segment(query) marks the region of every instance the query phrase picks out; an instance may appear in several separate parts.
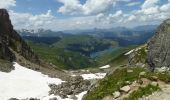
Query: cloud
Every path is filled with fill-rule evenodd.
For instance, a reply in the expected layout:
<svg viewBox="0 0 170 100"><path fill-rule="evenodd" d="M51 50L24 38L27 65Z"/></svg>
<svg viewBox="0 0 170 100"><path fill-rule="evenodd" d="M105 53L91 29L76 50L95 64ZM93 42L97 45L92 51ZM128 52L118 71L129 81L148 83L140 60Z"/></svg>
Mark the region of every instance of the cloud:
<svg viewBox="0 0 170 100"><path fill-rule="evenodd" d="M116 0L119 2L131 2L133 0Z"/></svg>
<svg viewBox="0 0 170 100"><path fill-rule="evenodd" d="M130 27L147 24L158 24L169 17L170 17L170 2L163 4L162 5L158 4L158 0L145 0L144 4L139 5L139 9L136 9L130 12L124 11L120 9L114 12L105 12L112 8L116 0L87 0L84 4L81 4L79 0L59 0L60 2L64 4L64 5L60 7L58 11L64 14L68 14L73 15L79 14L79 17L71 16L73 17L63 18L58 18L57 16L53 16L51 12L51 10L49 10L45 13L34 15L30 13L18 13L14 11L10 10L10 16L14 25L14 28L19 29L23 29L21 28L28 29L37 29L41 28L55 30L59 31L62 30L83 29L96 28L106 28L120 26L125 26ZM117 0L118 1L122 1L127 3L128 4L133 3L132 0Z"/></svg>
<svg viewBox="0 0 170 100"><path fill-rule="evenodd" d="M145 1L141 8L144 9L146 9L154 6L160 1L158 0L145 0Z"/></svg>
<svg viewBox="0 0 170 100"><path fill-rule="evenodd" d="M47 28L49 24L53 23L53 20L55 20L55 17L51 15L51 10L48 10L47 13L38 15L33 15L29 13L17 13L11 10L9 12L12 22L13 23L15 28L19 29L24 28L28 29L33 28L38 28L36 29L41 28Z"/></svg>
<svg viewBox="0 0 170 100"><path fill-rule="evenodd" d="M160 7L160 10L163 12L168 12L169 11L170 13L170 3L168 3Z"/></svg>
<svg viewBox="0 0 170 100"><path fill-rule="evenodd" d="M63 14L73 15L80 14L86 15L97 14L107 11L109 8L113 7L114 3L115 5L115 0L88 0L84 3L86 4L81 4L79 0L59 0L57 1L61 3L64 5L60 7L58 11L59 12Z"/></svg>
<svg viewBox="0 0 170 100"><path fill-rule="evenodd" d="M0 8L4 8L7 9L11 7L16 6L16 1L14 0L0 0Z"/></svg>
<svg viewBox="0 0 170 100"><path fill-rule="evenodd" d="M141 4L141 2L131 2L126 5L128 6L133 6Z"/></svg>

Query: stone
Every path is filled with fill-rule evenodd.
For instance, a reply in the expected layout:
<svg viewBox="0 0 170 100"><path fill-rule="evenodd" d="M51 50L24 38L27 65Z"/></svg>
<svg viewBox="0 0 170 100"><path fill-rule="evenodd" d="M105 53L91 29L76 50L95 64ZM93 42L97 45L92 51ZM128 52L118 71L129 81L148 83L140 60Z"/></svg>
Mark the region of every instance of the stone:
<svg viewBox="0 0 170 100"><path fill-rule="evenodd" d="M111 96L107 96L102 99L103 100L116 100Z"/></svg>
<svg viewBox="0 0 170 100"><path fill-rule="evenodd" d="M152 81L158 81L158 77L156 76L151 76L150 79Z"/></svg>
<svg viewBox="0 0 170 100"><path fill-rule="evenodd" d="M129 92L131 88L130 87L128 84L127 86L125 86L119 89L122 91L125 92Z"/></svg>
<svg viewBox="0 0 170 100"><path fill-rule="evenodd" d="M158 86L158 83L156 82L151 82L151 85L156 86Z"/></svg>
<svg viewBox="0 0 170 100"><path fill-rule="evenodd" d="M118 91L117 91L113 93L113 95L115 99L119 97L120 97L121 93Z"/></svg>
<svg viewBox="0 0 170 100"><path fill-rule="evenodd" d="M58 100L55 96L54 98L50 98L49 100Z"/></svg>
<svg viewBox="0 0 170 100"><path fill-rule="evenodd" d="M139 76L145 76L146 74L146 72L141 72L140 71Z"/></svg>
<svg viewBox="0 0 170 100"><path fill-rule="evenodd" d="M170 19L168 19L164 21L158 28L155 34L149 41L147 44L148 46L147 61L147 62L149 65L152 71L154 71L155 68L159 68L163 66L170 67L169 64L170 66Z"/></svg>
<svg viewBox="0 0 170 100"><path fill-rule="evenodd" d="M143 84L143 82L140 78L138 81L137 79L137 83L141 85Z"/></svg>
<svg viewBox="0 0 170 100"><path fill-rule="evenodd" d="M127 70L128 73L132 73L133 71L134 70L129 70L131 69Z"/></svg>

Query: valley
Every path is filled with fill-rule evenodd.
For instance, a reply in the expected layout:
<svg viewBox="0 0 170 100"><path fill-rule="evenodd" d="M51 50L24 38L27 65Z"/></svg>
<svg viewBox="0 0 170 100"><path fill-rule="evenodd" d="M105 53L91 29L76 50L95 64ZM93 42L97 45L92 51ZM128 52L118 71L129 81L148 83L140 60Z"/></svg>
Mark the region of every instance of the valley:
<svg viewBox="0 0 170 100"><path fill-rule="evenodd" d="M144 0L140 1L124 0L51 0L27 0L23 1L15 0L2 0L0 3L0 100L164 100L170 100L170 21L169 16L170 6L170 0L165 0L161 1L157 0Z"/></svg>

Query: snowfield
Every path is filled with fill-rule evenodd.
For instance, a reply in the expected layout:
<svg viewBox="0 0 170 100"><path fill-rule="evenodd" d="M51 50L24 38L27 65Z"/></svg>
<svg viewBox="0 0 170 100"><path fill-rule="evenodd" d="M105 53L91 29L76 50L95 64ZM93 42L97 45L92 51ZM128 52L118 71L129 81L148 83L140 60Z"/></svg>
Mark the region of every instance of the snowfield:
<svg viewBox="0 0 170 100"><path fill-rule="evenodd" d="M100 69L106 69L112 67L110 65L107 65L100 67Z"/></svg>
<svg viewBox="0 0 170 100"><path fill-rule="evenodd" d="M46 75L43 75L42 73L31 70L24 67L15 62L14 64L15 70L14 70L9 73L0 72L0 99L2 100L6 100L10 98L16 98L21 99L32 98L30 97L36 98L43 99L43 98L48 96L48 92L50 91L48 84L52 83L58 85L65 81L60 80L62 79L55 78L51 78Z"/></svg>
<svg viewBox="0 0 170 100"><path fill-rule="evenodd" d="M85 81L86 80L97 79L101 79L105 77L106 75L106 73L93 73L95 74L92 73L90 74L83 74L81 75Z"/></svg>

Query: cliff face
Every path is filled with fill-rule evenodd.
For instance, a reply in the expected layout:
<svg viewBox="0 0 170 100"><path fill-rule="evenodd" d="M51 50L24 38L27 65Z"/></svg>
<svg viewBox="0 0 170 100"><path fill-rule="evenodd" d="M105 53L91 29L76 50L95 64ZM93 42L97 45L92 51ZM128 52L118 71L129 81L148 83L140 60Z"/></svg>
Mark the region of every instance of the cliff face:
<svg viewBox="0 0 170 100"><path fill-rule="evenodd" d="M13 27L9 18L9 14L8 14L7 10L3 9L0 9L0 59L9 60L7 61L12 61L16 60L15 54L12 52L14 51L28 60L34 63L40 63L40 61L36 54L34 54L34 53L24 40L21 38L13 28Z"/></svg>
<svg viewBox="0 0 170 100"><path fill-rule="evenodd" d="M165 21L158 27L156 34L151 38L151 39L148 43L148 50L147 61L151 68L154 69L156 67L170 67L170 19L169 19Z"/></svg>

